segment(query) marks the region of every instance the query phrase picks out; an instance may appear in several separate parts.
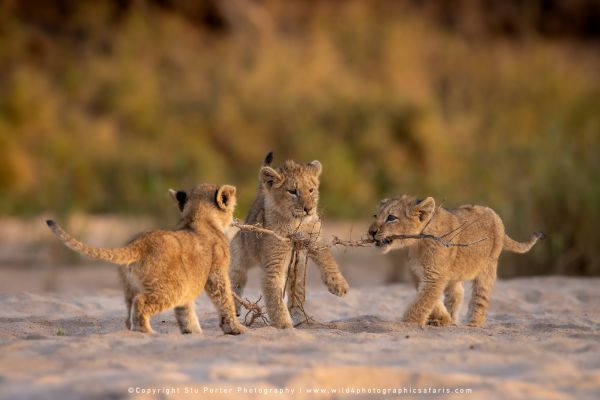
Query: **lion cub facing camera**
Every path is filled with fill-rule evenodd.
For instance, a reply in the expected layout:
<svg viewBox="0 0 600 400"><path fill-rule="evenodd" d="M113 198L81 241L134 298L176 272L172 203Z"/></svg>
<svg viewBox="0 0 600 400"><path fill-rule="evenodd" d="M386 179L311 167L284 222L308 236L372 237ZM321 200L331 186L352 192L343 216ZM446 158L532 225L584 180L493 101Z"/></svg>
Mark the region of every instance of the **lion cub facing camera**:
<svg viewBox="0 0 600 400"><path fill-rule="evenodd" d="M81 243L63 230L53 221L46 221L49 227L67 247L87 256L120 265L120 275L123 282L128 313L126 324L130 330L153 333L150 323L150 316L173 307L181 333L202 333L196 314L194 301L204 288L220 315L220 326L224 333L238 335L246 330L236 318L228 272L229 260L229 243L223 232L231 223L236 202L235 187L226 185L220 187L210 184L202 184L188 191L172 192L182 213L182 218L175 231L157 230L141 234L123 248L98 248Z"/></svg>
<svg viewBox="0 0 600 400"><path fill-rule="evenodd" d="M543 234L539 232L532 234L528 241L523 243L517 242L506 235L503 223L499 216L489 208L476 205L465 205L453 210L447 210L441 207L436 210L434 199L430 197L420 200L404 194L402 197L382 200L373 223L369 229L369 236L386 252L393 249L408 248L409 268L418 292L416 299L404 314L403 321L423 325L427 322L433 325L447 325L457 322L459 310L463 297L462 280L473 280L473 288L469 309L469 325L478 327L484 325L492 287L496 279L497 266L500 253L504 250L520 253L528 252ZM421 233L439 236L447 234L446 238L454 243L473 244L463 247L446 247L435 241L424 239L404 239L390 240L393 235L412 235ZM440 299L445 294L444 304Z"/></svg>

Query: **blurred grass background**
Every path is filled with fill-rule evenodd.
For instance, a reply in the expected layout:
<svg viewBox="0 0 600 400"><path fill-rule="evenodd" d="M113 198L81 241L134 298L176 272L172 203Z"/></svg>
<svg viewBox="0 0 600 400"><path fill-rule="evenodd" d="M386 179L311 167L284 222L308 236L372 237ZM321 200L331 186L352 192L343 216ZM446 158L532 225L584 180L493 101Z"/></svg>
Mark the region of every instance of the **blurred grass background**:
<svg viewBox="0 0 600 400"><path fill-rule="evenodd" d="M465 203L481 203L495 208L504 219L511 236L522 240L533 230L544 229L550 237L528 257L503 257L502 276L545 274L600 275L600 267L600 71L600 7L597 1L576 0L486 1L253 1L249 0L177 1L82 1L0 0L0 215L27 217L49 212L66 215L74 212L152 215L160 220L174 215L165 200L168 187L187 187L202 181L237 184L239 197L238 216L243 216L255 193L258 168L265 154L274 149L277 163L288 157L301 161L320 159L324 166L321 203L328 219L368 219L381 197L396 193L431 195L450 207Z"/></svg>

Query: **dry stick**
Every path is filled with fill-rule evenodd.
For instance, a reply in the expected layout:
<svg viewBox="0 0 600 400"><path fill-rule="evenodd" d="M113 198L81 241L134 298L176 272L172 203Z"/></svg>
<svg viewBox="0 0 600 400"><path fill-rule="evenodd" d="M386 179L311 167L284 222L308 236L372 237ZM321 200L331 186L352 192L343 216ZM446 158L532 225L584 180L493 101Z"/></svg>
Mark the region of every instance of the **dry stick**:
<svg viewBox="0 0 600 400"><path fill-rule="evenodd" d="M446 247L466 247L488 239L484 238L478 240L466 243L455 243L451 241L462 231L478 221L477 220L466 222L455 228L439 236L421 233L417 234L403 234L393 235L386 238L387 242L400 239L427 239L436 241ZM297 243L303 247L307 247L314 244L314 238L315 234L304 234L300 232L294 232L285 237L280 235L269 229L263 228L259 225L242 224L235 221L232 225L242 230L250 231L259 234L268 234L272 235L280 241L288 243ZM348 240L344 240L334 235L329 245L322 245L321 247L325 248L339 245L349 247L370 247L376 242L372 239ZM448 236L454 233L450 239L444 239Z"/></svg>
<svg viewBox="0 0 600 400"><path fill-rule="evenodd" d="M298 258L297 257L294 265L294 280L290 295L292 299L292 308L296 306L299 308L303 315L305 320L304 322L308 325L312 319L314 322L314 319L307 314L304 308L303 303L296 292L296 282L298 275L297 267L298 265ZM302 281L304 286L303 290L305 296L305 290L307 271L308 260L308 256L304 258L304 276ZM298 250L296 250L296 258L298 255ZM296 326L301 325L301 322L295 325Z"/></svg>
<svg viewBox="0 0 600 400"><path fill-rule="evenodd" d="M484 238L468 243L453 243L452 240L460 234L464 230L479 220L477 219L469 222L465 222L458 227L447 232L440 236L433 235L424 233L437 213L442 208L443 200L434 210L431 216L419 234L403 234L393 235L386 238L385 242L389 243L394 240L403 239L427 239L435 241L446 247L467 247L488 239ZM335 236L334 236L331 244L332 246L337 245L357 247L367 247L376 242L372 239L363 239L356 241L344 241ZM445 238L453 233L455 233L447 241Z"/></svg>
<svg viewBox="0 0 600 400"><path fill-rule="evenodd" d="M292 290L292 294L290 295L294 296L296 279L296 275L298 259L299 255L296 249L297 243L292 240L290 240L292 243L292 251L289 263L288 265L288 269L282 292L282 299L285 299L285 296L287 288L290 275L293 270L294 272L294 279ZM290 226L288 237L289 239L293 235L297 234L303 221L303 218L301 218L300 222L293 232L292 231ZM292 305L294 301L292 297Z"/></svg>
<svg viewBox="0 0 600 400"><path fill-rule="evenodd" d="M246 299L242 299L237 293L233 292L233 296L247 311L244 317L244 325L250 326L254 323L257 318L261 319L265 325L270 325L262 309L258 304L262 298L261 296L253 303ZM250 314L251 319L248 323L247 319Z"/></svg>
<svg viewBox="0 0 600 400"><path fill-rule="evenodd" d="M281 241L286 242L290 242L290 238L281 236L272 230L261 227L260 224L255 225L245 224L237 220L235 220L231 225L238 228L242 230L254 232L258 234L267 234L272 235Z"/></svg>
<svg viewBox="0 0 600 400"><path fill-rule="evenodd" d="M437 242L446 247L467 247L480 242L488 239L486 238L482 238L475 241L470 242L466 243L454 243L446 240L441 237L428 234L413 234L415 235L407 234L401 234L399 235L393 235L386 238L386 241L391 241L399 239L428 239L433 240Z"/></svg>
<svg viewBox="0 0 600 400"><path fill-rule="evenodd" d="M375 242L375 241L371 239L349 240L344 240L334 235L332 235L332 240L330 245L335 246L339 245L347 247L371 247Z"/></svg>
<svg viewBox="0 0 600 400"><path fill-rule="evenodd" d="M467 228L472 225L479 221L482 218L477 218L477 219L467 222L466 221L457 228L454 230L456 231L447 241L451 241ZM449 235L453 232L451 230L450 233L446 233L443 237L445 237Z"/></svg>

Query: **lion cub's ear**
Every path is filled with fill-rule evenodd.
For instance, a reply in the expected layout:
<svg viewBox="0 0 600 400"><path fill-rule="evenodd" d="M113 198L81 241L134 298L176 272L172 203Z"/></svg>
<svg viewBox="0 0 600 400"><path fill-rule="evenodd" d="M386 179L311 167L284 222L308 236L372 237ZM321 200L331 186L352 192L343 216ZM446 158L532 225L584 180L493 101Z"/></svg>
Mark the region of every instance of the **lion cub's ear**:
<svg viewBox="0 0 600 400"><path fill-rule="evenodd" d="M268 188L275 187L279 187L283 184L284 180L283 176L276 171L272 167L265 166L261 168L259 176L260 181Z"/></svg>
<svg viewBox="0 0 600 400"><path fill-rule="evenodd" d="M235 193L236 195L236 187L229 185L222 185L218 190L215 197L215 201L218 207L223 210L227 210L227 209L235 206L236 200Z"/></svg>
<svg viewBox="0 0 600 400"><path fill-rule="evenodd" d="M435 202L432 197L428 197L425 199L417 202L417 203L414 207L414 209L418 214L420 221L424 221L428 219L435 210Z"/></svg>
<svg viewBox="0 0 600 400"><path fill-rule="evenodd" d="M317 177L320 176L322 169L322 165L318 160L314 160L307 164L309 168Z"/></svg>
<svg viewBox="0 0 600 400"><path fill-rule="evenodd" d="M272 164L274 156L273 154L273 150L266 155L266 156L263 163L263 166L269 166Z"/></svg>
<svg viewBox="0 0 600 400"><path fill-rule="evenodd" d="M173 190L174 189L169 189L169 193L171 196L178 204L180 211L183 211L184 206L188 199L188 196L186 192L181 190L177 191Z"/></svg>

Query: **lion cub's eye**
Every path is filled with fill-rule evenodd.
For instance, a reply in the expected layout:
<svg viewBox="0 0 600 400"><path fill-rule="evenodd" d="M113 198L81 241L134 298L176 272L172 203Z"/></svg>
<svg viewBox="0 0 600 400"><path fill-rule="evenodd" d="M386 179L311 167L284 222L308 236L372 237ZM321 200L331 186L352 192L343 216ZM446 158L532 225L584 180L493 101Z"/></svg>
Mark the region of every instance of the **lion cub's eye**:
<svg viewBox="0 0 600 400"><path fill-rule="evenodd" d="M294 196L297 196L298 194L298 190L296 189L292 189L288 190L288 193Z"/></svg>
<svg viewBox="0 0 600 400"><path fill-rule="evenodd" d="M390 215L387 216L386 221L387 222L393 222L399 219L395 216L390 214Z"/></svg>

